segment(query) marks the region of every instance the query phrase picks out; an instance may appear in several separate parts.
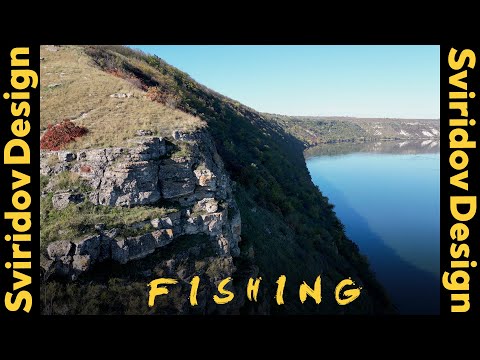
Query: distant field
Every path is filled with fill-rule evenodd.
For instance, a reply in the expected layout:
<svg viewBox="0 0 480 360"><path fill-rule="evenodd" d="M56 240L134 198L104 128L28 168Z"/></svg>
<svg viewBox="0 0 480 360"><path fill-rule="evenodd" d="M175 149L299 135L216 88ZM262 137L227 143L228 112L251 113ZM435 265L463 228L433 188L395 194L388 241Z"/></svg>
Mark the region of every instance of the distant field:
<svg viewBox="0 0 480 360"><path fill-rule="evenodd" d="M276 122L294 136L302 141L308 146L313 146L323 143L351 141L404 140L438 139L440 135L440 126L439 119L407 119L385 118L325 117L287 116L273 114L264 114L265 117Z"/></svg>

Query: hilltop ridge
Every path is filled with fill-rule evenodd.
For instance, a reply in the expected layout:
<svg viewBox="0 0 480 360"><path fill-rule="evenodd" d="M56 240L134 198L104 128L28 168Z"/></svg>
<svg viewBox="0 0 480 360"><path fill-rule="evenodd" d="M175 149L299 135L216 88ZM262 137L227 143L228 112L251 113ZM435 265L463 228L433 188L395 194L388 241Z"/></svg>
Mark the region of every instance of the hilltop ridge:
<svg viewBox="0 0 480 360"><path fill-rule="evenodd" d="M307 147L315 146L324 143L349 142L386 141L395 140L438 140L440 136L440 123L439 119L410 119L388 118L365 118L330 116L287 116L275 114L264 114L264 116L274 122L278 123L285 131L299 139Z"/></svg>

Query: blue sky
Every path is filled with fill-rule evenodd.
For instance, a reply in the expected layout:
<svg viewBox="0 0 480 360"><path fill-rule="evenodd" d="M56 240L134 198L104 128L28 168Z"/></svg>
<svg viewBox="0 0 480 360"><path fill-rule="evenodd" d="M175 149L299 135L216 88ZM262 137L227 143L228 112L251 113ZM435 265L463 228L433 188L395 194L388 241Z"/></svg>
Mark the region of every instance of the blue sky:
<svg viewBox="0 0 480 360"><path fill-rule="evenodd" d="M188 74L194 79L212 89L259 111L290 115L314 115L372 117L439 118L440 98L439 70L440 52L439 46L322 46L245 46L181 45L141 46L131 46L158 56Z"/></svg>

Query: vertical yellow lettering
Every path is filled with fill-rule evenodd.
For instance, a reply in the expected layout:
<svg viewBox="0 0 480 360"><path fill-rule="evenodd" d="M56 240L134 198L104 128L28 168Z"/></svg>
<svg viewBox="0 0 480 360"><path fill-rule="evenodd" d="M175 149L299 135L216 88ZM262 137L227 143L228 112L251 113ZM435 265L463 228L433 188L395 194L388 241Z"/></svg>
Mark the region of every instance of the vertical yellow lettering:
<svg viewBox="0 0 480 360"><path fill-rule="evenodd" d="M253 297L253 301L257 302L257 297L259 289L260 281L263 279L260 277L255 280L252 278L249 279L247 287L247 296L250 301L252 301L252 297Z"/></svg>
<svg viewBox="0 0 480 360"><path fill-rule="evenodd" d="M174 279L168 278L160 278L150 282L147 286L150 287L149 294L148 306L153 307L155 300L156 296L168 294L169 293L168 289L164 286L158 286L161 285L177 284L178 281Z"/></svg>
<svg viewBox="0 0 480 360"><path fill-rule="evenodd" d="M20 180L18 180L12 183L12 190L16 190L16 189L24 186L30 183L30 176L22 173L15 170L12 170L12 176Z"/></svg>
<svg viewBox="0 0 480 360"><path fill-rule="evenodd" d="M28 58L26 59L20 59L19 60L18 55L29 55L29 48L27 47L18 47L20 48L15 48L11 50L10 54L11 58L11 66L16 66L21 67L19 66L24 66L28 67L29 66L29 62Z"/></svg>
<svg viewBox="0 0 480 360"><path fill-rule="evenodd" d="M452 273L445 272L442 276L442 284L447 290L454 291L469 291L469 286L470 276L466 271L462 270L456 270Z"/></svg>
<svg viewBox="0 0 480 360"><path fill-rule="evenodd" d="M12 244L13 256L13 258L17 259L20 258L24 258L28 259L31 258L31 252L29 251L22 251L20 248L20 244Z"/></svg>
<svg viewBox="0 0 480 360"><path fill-rule="evenodd" d="M451 312L465 312L469 311L470 307L469 294L457 294L453 293L455 294L451 294L451 300L454 301L461 301L464 303L461 305L452 305L451 308Z"/></svg>
<svg viewBox="0 0 480 360"><path fill-rule="evenodd" d="M30 206L31 202L31 198L29 193L23 190L18 190L13 194L12 199L12 204L16 209L21 211L25 210ZM23 200L21 203L20 200L21 197Z"/></svg>
<svg viewBox="0 0 480 360"><path fill-rule="evenodd" d="M28 143L21 139L12 139L4 146L4 164L30 164L30 149ZM12 149L16 147L20 148L22 151L22 155L11 155Z"/></svg>
<svg viewBox="0 0 480 360"><path fill-rule="evenodd" d="M318 276L315 281L314 285L314 289L313 289L307 285L305 281L300 285L299 292L300 301L303 303L306 301L307 295L312 297L315 301L316 304L320 304L321 300L321 280L320 276Z"/></svg>
<svg viewBox="0 0 480 360"><path fill-rule="evenodd" d="M233 278L229 277L223 280L222 280L218 286L218 291L221 295L225 295L225 297L221 298L219 296L215 295L213 297L215 303L220 304L225 304L229 302L234 298L234 294L230 291L225 289L225 287L232 279Z"/></svg>
<svg viewBox="0 0 480 360"><path fill-rule="evenodd" d="M477 209L477 196L450 196L450 210L452 215L456 220L464 222L471 220L475 214ZM468 211L466 214L459 211L458 209L458 205L468 205Z"/></svg>
<svg viewBox="0 0 480 360"><path fill-rule="evenodd" d="M32 307L32 296L27 290L23 290L14 296L10 291L5 294L5 306L10 312L18 311L24 302L23 311L29 313Z"/></svg>

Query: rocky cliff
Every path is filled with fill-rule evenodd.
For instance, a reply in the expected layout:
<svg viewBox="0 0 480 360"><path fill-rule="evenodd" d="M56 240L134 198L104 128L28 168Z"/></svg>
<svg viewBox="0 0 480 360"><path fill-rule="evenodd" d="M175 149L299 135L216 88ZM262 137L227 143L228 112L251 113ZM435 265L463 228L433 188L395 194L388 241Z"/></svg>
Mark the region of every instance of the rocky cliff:
<svg viewBox="0 0 480 360"><path fill-rule="evenodd" d="M187 133L175 131L169 139L150 136L139 136L132 139L123 147L69 151L42 151L41 156L41 174L48 177L48 183L44 185L42 196L51 198L53 208L60 211L70 206L82 211L79 205L87 201L95 207L133 208L137 206L160 208L166 203L177 210L167 211L163 217L147 217L122 228L116 227L110 228L103 223L85 224L85 234L73 239L68 237L45 244L41 264L46 278L53 277L74 280L100 263L113 262L123 264L144 258L174 242L188 242L188 237L194 235L205 235L208 240L190 248L183 254L177 253L172 257L163 261L165 273L185 280L202 273L206 273L213 262L219 269L207 279L213 289L219 280L231 276L236 271L232 257L238 255L241 230L241 219L237 204L232 195L234 184L229 177L209 135L205 132ZM78 187L58 190L58 182L67 173L76 175L86 191L79 191ZM198 262L196 267L183 266L179 256ZM202 266L197 265L203 251L211 254ZM135 230L136 236L128 236L125 231Z"/></svg>
<svg viewBox="0 0 480 360"><path fill-rule="evenodd" d="M303 155L304 143L263 114L210 90L155 56L144 54L122 46L57 46L41 48L41 130L47 131L66 119L86 129L85 135L64 146L62 151L46 151L41 153L41 237L43 257L42 314L172 314L209 313L354 314L393 312L392 305L358 248L346 235L328 200L311 181ZM348 306L338 306L334 296L335 288L340 281L350 277L362 288L362 295ZM167 296L158 297L154 307L147 307L147 283L159 277L180 279ZM304 304L298 299L299 287L304 281L311 286L320 274L322 278L322 300L320 305L310 299ZM221 280L230 276L234 279L227 287L235 292L235 299L225 306L216 306L212 299ZM245 299L247 282L250 277L263 277L257 302ZM277 280L281 274L287 277L284 294L286 304L279 306L275 299ZM199 276L198 306L189 306L189 293L193 276Z"/></svg>

